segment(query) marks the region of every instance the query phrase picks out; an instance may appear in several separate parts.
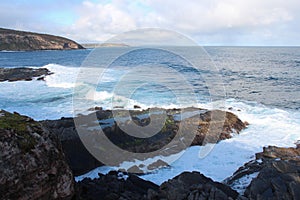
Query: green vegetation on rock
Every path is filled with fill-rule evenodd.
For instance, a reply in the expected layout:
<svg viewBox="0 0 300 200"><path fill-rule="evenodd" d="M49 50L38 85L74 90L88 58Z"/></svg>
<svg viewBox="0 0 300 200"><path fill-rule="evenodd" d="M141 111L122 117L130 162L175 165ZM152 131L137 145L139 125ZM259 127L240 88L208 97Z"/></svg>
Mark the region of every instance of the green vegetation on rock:
<svg viewBox="0 0 300 200"><path fill-rule="evenodd" d="M32 134L30 130L34 130L36 133L40 133L41 131L40 127L38 122L36 122L29 118L21 115L17 113L9 113L1 110L0 115L0 131L3 130L7 130L12 131L18 139L17 142L18 145L23 152L29 152L37 143L36 139Z"/></svg>

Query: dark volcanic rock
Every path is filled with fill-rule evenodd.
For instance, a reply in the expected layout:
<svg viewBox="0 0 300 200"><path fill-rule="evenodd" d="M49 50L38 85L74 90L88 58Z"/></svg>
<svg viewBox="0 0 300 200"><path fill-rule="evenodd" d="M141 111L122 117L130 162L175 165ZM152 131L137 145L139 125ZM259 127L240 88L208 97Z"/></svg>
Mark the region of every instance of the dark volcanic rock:
<svg viewBox="0 0 300 200"><path fill-rule="evenodd" d="M48 69L44 68L0 68L0 82L3 81L15 81L24 80L29 81L33 79L33 78L37 78L37 80L43 80L44 77L52 74Z"/></svg>
<svg viewBox="0 0 300 200"><path fill-rule="evenodd" d="M64 157L59 140L55 136L44 129L41 125L30 118L20 115L16 113L12 114L5 111L0 111L0 199L71 199L74 193L74 182L72 173L67 164Z"/></svg>
<svg viewBox="0 0 300 200"><path fill-rule="evenodd" d="M29 32L20 31L0 28L0 50L16 51L20 51L43 50L58 50L79 49L83 49L83 47L77 43L69 39L57 36L50 35L46 34L41 34Z"/></svg>
<svg viewBox="0 0 300 200"><path fill-rule="evenodd" d="M208 111L200 115L200 120L199 118L196 122L200 127L197 131L194 141L193 140L192 145L204 145L208 143L216 143L220 141L221 140L228 139L232 137L232 133L238 133L244 129L245 129L247 125L243 122L234 114L233 113L219 110L211 110L213 111Z"/></svg>
<svg viewBox="0 0 300 200"><path fill-rule="evenodd" d="M160 187L158 193L152 193L152 198L155 199L181 200L186 199L237 199L240 195L235 191L230 188L230 187L220 183L212 181L211 179L206 177L198 172L183 172L183 173L168 181L163 183Z"/></svg>
<svg viewBox="0 0 300 200"><path fill-rule="evenodd" d="M157 191L159 187L151 182L142 179L134 175L125 175L119 172L111 172L106 175L99 174L99 178L94 179L90 179L86 178L76 184L76 199L81 200L93 200L104 199L102 200L114 199L133 200L148 199L147 196L149 191Z"/></svg>
<svg viewBox="0 0 300 200"><path fill-rule="evenodd" d="M270 147L264 148L263 152L256 154L256 160L247 163L236 172L235 172L233 176L227 179L226 183L236 188L236 184L240 184L240 180L250 175L257 174L253 178L250 184L245 189L245 196L250 199L300 199L300 151L299 147L295 148L281 148L273 146L268 146Z"/></svg>
<svg viewBox="0 0 300 200"><path fill-rule="evenodd" d="M106 137L115 145L126 151L139 153L153 152L160 149L161 154L166 156L177 153L184 149L192 143L192 145L201 145L210 142L217 142L223 139L230 138L233 131L237 133L247 126L239 120L237 116L231 113L223 111L208 111L195 108L190 108L185 112L190 112L193 116L177 122L174 118L182 110L176 109L167 110L163 109L157 111L163 111L167 113L167 118L157 121L164 122L162 127L158 133L153 136L145 138L140 138L132 136L125 132L122 127L131 123L142 127L149 125L150 119L147 115L149 114L149 110L137 111L130 111L131 119L125 114L129 112L125 110L118 110L117 116L113 116L112 111L100 109L94 113L87 115L78 116L75 120L80 120L81 125L86 131L85 135L93 142L98 140L96 138L100 132L95 128L102 129ZM101 165L86 149L79 137L72 118L63 118L59 120L48 120L41 123L50 131L56 134L60 139L69 164L75 175L80 175L88 171ZM179 126L183 124L186 126L193 125L193 130L186 129L184 133L188 133L195 131L195 139L191 138L190 143L186 143L183 133L178 133ZM159 167L167 166L167 163L160 162L151 164L145 167L149 170L153 170ZM109 149L103 149L101 153L107 157L114 158ZM124 114L126 120L121 123L116 123L113 117L123 117ZM178 134L182 134L183 139L174 141L173 138ZM120 157L124 161L131 161L124 155L118 155L117 161ZM165 147L171 141L175 142L170 149ZM203 112L199 115L193 114L195 112ZM141 172L138 168L135 172ZM143 157L135 159L145 159ZM115 166L120 163L114 163ZM94 144L89 146L96 146Z"/></svg>
<svg viewBox="0 0 300 200"><path fill-rule="evenodd" d="M111 172L106 175L99 174L99 178L93 179L93 180L86 178L77 183L76 195L76 199L117 199L130 200L141 199L154 200L163 199L174 200L197 199L216 199L220 200L227 199L242 199L237 192L233 190L228 186L211 180L198 172L185 172L168 181L163 183L160 187L148 181L146 181L132 174L124 174L120 172Z"/></svg>
<svg viewBox="0 0 300 200"><path fill-rule="evenodd" d="M45 128L53 133L58 136L58 137L61 142L64 153L67 161L75 176L83 174L93 169L103 165L99 161L90 154L82 143L77 133L74 122L73 118L62 118L59 120L48 120L41 122Z"/></svg>
<svg viewBox="0 0 300 200"><path fill-rule="evenodd" d="M267 162L259 172L258 176L252 180L250 184L247 188L244 195L250 199L300 199L300 166L292 162L288 162L280 160L271 162Z"/></svg>

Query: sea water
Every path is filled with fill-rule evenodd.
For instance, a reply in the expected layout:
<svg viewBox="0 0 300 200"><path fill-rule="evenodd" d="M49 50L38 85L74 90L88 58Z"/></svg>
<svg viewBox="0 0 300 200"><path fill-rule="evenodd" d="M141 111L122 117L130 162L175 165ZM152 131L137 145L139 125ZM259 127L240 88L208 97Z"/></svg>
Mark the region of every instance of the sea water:
<svg viewBox="0 0 300 200"><path fill-rule="evenodd" d="M111 109L116 105L130 109L137 105L143 108L154 107L174 108L192 106L196 106L209 109L216 108L233 111L242 121L247 121L250 125L239 134L235 134L233 138L219 142L206 157L199 156L203 147L195 146L187 149L179 155L177 160L168 167L157 170L141 177L159 184L185 171L199 171L205 175L217 181L221 181L230 175L246 162L254 158L255 153L262 151L262 146L273 145L286 147L293 146L300 137L300 48L292 47L204 47L217 69L218 76L223 84L224 90L224 97L217 99L223 103L213 102L210 95L210 88L205 83L205 76L215 76L216 71L204 70L195 70L186 60L163 51L152 49L142 49L131 54L119 57L111 66L104 66L105 70L101 77L97 74L93 74L93 69L90 70L90 80L97 79L101 81L97 86L88 80L78 80L78 75L82 70L82 64L92 50L17 52L0 52L0 59L1 67L45 67L55 74L46 77L44 81L32 81L0 82L0 109L27 115L37 120L52 119L58 119L62 117L70 117L74 115L73 99L75 86L79 88L84 97L75 108L77 113L85 113L89 109L87 101L93 101L95 106ZM129 97L125 88L116 95L116 87L122 87L117 84L130 72L136 72L140 69L132 66L146 66L150 63L152 67L159 64L161 71L149 71L149 76L156 77L155 81L144 84L137 79L136 83L139 87ZM100 167L83 176L76 178L79 180L86 176L96 177L98 172L103 173L115 168L107 167ZM190 101L191 96L182 80L192 86L196 101ZM103 48L98 51L104 54L110 54L110 51L117 51L117 48ZM179 97L175 95L171 88L164 86L170 84L176 87ZM163 67L174 70L174 74L163 70ZM184 78L180 81L175 77L178 73ZM147 79L144 73L140 73L143 77ZM176 99L181 97L184 101L180 101ZM89 69L83 69L88 73ZM135 161L136 165L141 161ZM118 103L113 105L112 101Z"/></svg>

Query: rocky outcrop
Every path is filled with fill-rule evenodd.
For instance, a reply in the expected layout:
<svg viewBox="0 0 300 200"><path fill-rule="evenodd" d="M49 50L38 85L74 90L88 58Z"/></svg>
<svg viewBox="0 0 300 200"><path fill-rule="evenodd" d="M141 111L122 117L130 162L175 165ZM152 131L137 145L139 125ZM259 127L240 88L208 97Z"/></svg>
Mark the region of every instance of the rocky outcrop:
<svg viewBox="0 0 300 200"><path fill-rule="evenodd" d="M250 199L299 199L300 195L300 150L299 145L295 148L281 148L273 146L270 146L263 149L263 152L256 154L256 160L251 161L247 163L236 172L235 171L234 175L226 180L226 183L232 186L233 188L238 189L244 192L244 196ZM251 179L247 181L249 183L243 186L243 182L251 177Z"/></svg>
<svg viewBox="0 0 300 200"><path fill-rule="evenodd" d="M99 178L93 179L87 178L81 181L76 184L76 199L81 200L87 200L85 199L94 200L102 199L105 200L112 199L135 200L150 199L146 197L148 197L148 193L157 192L159 187L155 184L151 182L142 179L135 175L130 174L130 175L119 172L113 171L106 175L99 174Z"/></svg>
<svg viewBox="0 0 300 200"><path fill-rule="evenodd" d="M42 34L29 32L20 31L8 29L0 28L0 50L15 51L21 51L44 50L60 50L79 49L83 49L83 47L79 44L69 39L57 36L50 35L46 34Z"/></svg>
<svg viewBox="0 0 300 200"><path fill-rule="evenodd" d="M140 138L134 137L124 132L122 128L121 129L122 124L118 124L114 121L112 111L107 110L97 109L96 114L99 121L95 121L92 114L79 116L80 120L86 122L83 127L97 127L101 126L104 133L109 140L113 143L126 151L142 153L163 149L161 151L163 155L168 156L182 150L180 145L186 145L182 140L178 141L178 144L165 150L163 148L174 138L178 131L181 121L175 119L178 114L182 110L176 109L164 110L168 116L163 126L159 132L153 136L148 138ZM217 110L215 111L211 111L195 108L187 108L186 111L193 116L184 119L184 124L192 124L197 128L190 131L197 131L193 134L197 135L191 145L202 145L209 142L214 143L231 137L233 132L237 133L247 126L235 115L231 113ZM60 138L66 156L71 168L76 175L80 175L101 165L86 149L82 143L79 137L74 124L73 118L63 118L59 120L51 120L43 121L42 124L50 131L56 134ZM140 126L146 126L150 121L150 117L145 117L149 112L149 110L138 111L130 111L132 120L125 120L123 124L130 123L134 123ZM159 162L161 163L152 163L146 168L149 170L153 170L156 168L166 166L166 163ZM122 110L121 109L118 113L119 117L128 111ZM199 111L200 115L192 114ZM110 156L108 151L107 151L105 155ZM94 131L89 131L92 136ZM212 114L214 115L213 120L212 119ZM125 156L123 160L127 160ZM187 132L191 130L184 130ZM117 155L121 157L123 155Z"/></svg>
<svg viewBox="0 0 300 200"><path fill-rule="evenodd" d="M41 122L46 129L50 131L58 137L62 145L63 150L67 161L75 176L81 175L95 168L104 165L91 155L82 143L77 133L73 118L62 118L58 120L46 120ZM100 109L96 112L99 119L106 119L112 117L111 111L108 111ZM81 116L87 121L92 122L91 115L86 116Z"/></svg>
<svg viewBox="0 0 300 200"><path fill-rule="evenodd" d="M148 181L146 181L132 174L124 174L120 172L111 172L106 175L99 174L100 177L92 180L87 178L77 183L76 199L112 199L135 200L141 199L148 200L164 199L173 200L198 199L239 199L239 194L228 186L221 183L215 182L208 178L198 172L185 172L166 182L164 182L160 187Z"/></svg>
<svg viewBox="0 0 300 200"><path fill-rule="evenodd" d="M185 172L168 181L163 183L160 187L158 192L156 194L154 193L152 198L155 197L155 199L181 200L186 199L237 199L239 196L239 194L228 186L221 183L215 182L208 178L198 172Z"/></svg>
<svg viewBox="0 0 300 200"><path fill-rule="evenodd" d="M85 146L79 146L81 150L77 151L78 147L74 141L79 141L74 124L73 118L63 118L58 120L38 122L17 113L11 113L1 110L0 117L0 199L123 199L168 199L172 200L191 199L299 199L300 177L300 144L295 148L282 148L273 146L265 147L262 152L256 154L256 159L247 163L239 169L230 177L222 183L216 182L198 172L185 172L165 182L159 186L151 182L144 180L133 174L122 172L110 172L106 175L101 174L95 179L86 178L74 184L73 175L66 162L59 140L63 142L71 142L63 144L69 148L63 150L69 154L68 159L74 159L78 153L84 160L87 153L80 155ZM239 131L245 126L230 113L218 111L216 116L226 115L223 131ZM174 117L166 120L167 125L162 129L165 134L176 123L175 116L176 110L167 110ZM80 161L92 161L93 157L88 157L87 160L68 161L75 166L79 165L80 171L102 163L85 164L80 165ZM112 118L111 111L98 110L98 118L105 120ZM200 118L201 123L212 120L210 111L203 111ZM159 160L147 167L154 168L165 165L164 161ZM147 120L142 120L136 116L132 119L143 124L148 124ZM89 120L89 114L85 118L87 123L95 124ZM214 122L224 121L216 117ZM138 111L134 114L141 114L145 111Z"/></svg>
<svg viewBox="0 0 300 200"><path fill-rule="evenodd" d="M74 193L74 182L72 173L65 160L59 141L56 136L43 128L40 123L36 122L30 118L22 116L17 113L11 113L1 110L0 113L0 199L71 199Z"/></svg>
<svg viewBox="0 0 300 200"><path fill-rule="evenodd" d="M230 112L222 111L218 110L214 110L212 111L208 111L202 114L200 114L200 120L196 121L196 123L198 123L200 128L198 129L192 145L204 145L208 143L214 143L218 142L222 140L231 138L233 133L238 133L247 127L247 122L243 122L234 114Z"/></svg>
<svg viewBox="0 0 300 200"><path fill-rule="evenodd" d="M10 82L14 81L18 81L22 80L29 81L33 80L33 78L36 78L38 80L44 80L44 77L52 74L48 69L44 68L0 68L0 82L5 81L10 81Z"/></svg>

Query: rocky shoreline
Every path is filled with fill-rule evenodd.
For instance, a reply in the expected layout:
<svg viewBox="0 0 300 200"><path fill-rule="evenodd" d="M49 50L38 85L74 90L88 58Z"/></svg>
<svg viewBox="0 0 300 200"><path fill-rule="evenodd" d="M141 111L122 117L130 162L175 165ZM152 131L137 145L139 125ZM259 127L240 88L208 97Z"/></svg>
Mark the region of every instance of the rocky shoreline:
<svg viewBox="0 0 300 200"><path fill-rule="evenodd" d="M156 135L146 139L133 137L124 132L122 126L123 124L134 123L143 126L147 125L150 121L149 115L150 109L144 110L130 110L133 120L126 120L120 124L116 123L113 117L113 112L110 110L103 110L98 108L97 112L86 115L82 115L76 118L62 118L58 120L46 120L41 122L46 129L58 136L62 144L68 163L76 176L81 175L97 167L103 165L87 151L80 138L76 129L74 121L79 121L88 122L80 125L87 127L96 127L100 125L104 133L113 144L127 151L137 153L153 152L159 149L164 156L172 155L181 151L181 146L186 144L181 140L172 148L164 149L164 146L172 140L178 132L180 126L189 125L193 125L198 128L184 131L194 131L195 138L190 142L190 146L199 145L203 145L207 143L215 143L225 139L231 138L233 132L238 133L246 127L247 123L242 122L237 116L229 112L216 110L212 111L196 108L188 108L184 109L186 115L191 114L192 116L182 120L175 119L182 110L178 109L156 109L166 112L168 117L164 126ZM141 173L155 169L155 166L163 167L169 164L159 161L157 163L153 163L140 169L140 166L134 166L130 169L125 169L129 172L137 172ZM98 131L85 129L87 135L97 135ZM118 116L126 115L127 110L118 110ZM224 121L217 122L217 117L221 118L224 117ZM131 161L126 159L126 155L116 155L123 157L125 161ZM211 122L212 113L216 121ZM97 121L95 121L95 116L97 116ZM108 153L104 152L108 157ZM116 165L121 164L116 162ZM76 150L74 147L76 144ZM97 140L93 138L92 140Z"/></svg>
<svg viewBox="0 0 300 200"><path fill-rule="evenodd" d="M264 148L263 152L256 154L256 159L249 162L240 168L230 177L221 183L214 181L198 172L184 172L177 176L163 183L159 186L144 180L132 174L125 174L121 172L111 172L106 175L99 174L99 178L93 179L86 178L81 181L76 183L77 188L76 195L76 199L143 199L147 200L166 199L172 200L195 199L238 199L242 200L253 199L299 199L300 195L299 191L300 185L300 165L299 161L300 153L300 145L295 148L282 148L271 146ZM243 184L243 179L249 179L249 175L256 173L254 178L253 176L247 185ZM241 186L245 188L238 188Z"/></svg>
<svg viewBox="0 0 300 200"><path fill-rule="evenodd" d="M144 180L129 172L111 172L106 175L101 174L95 179L86 178L76 183L73 177L100 165L89 153L80 142L78 135L75 128L73 118L63 118L59 120L49 120L37 122L28 117L15 113L11 113L1 110L0 115L0 171L0 199L7 199L144 199L295 199L299 198L300 179L299 175L300 167L300 145L294 148L281 148L272 146L264 148L262 153L256 153L256 158L243 166L222 183L216 182L206 177L200 172L185 172L159 185ZM188 108L188 112L199 112L200 116L196 119L191 116L185 119L188 123L195 123L199 125L196 136L191 145L202 145L210 141L217 142L231 137L232 131L237 133L246 128L247 124L239 120L237 116L225 111L211 111L195 108ZM143 151L157 148L151 143L144 142L143 147L133 139L125 137L114 122L107 126L107 120L112 118L112 111L99 109L97 110L98 125L105 125L104 131L117 145L121 145L119 138L127 142L122 147L132 151ZM161 131L160 137L151 139L157 141L163 139L166 143L176 133L178 122L175 115L181 110L175 109L166 110L169 116L166 127ZM221 132L211 135L206 135L207 140L202 139L204 135L208 134L207 123L215 123L210 121L213 113L217 116L225 116L225 122ZM131 115L135 122L142 125L147 123L147 118L139 118L145 114L147 111L133 111ZM89 120L92 114L81 116L88 122L95 123ZM245 184L245 179L250 179L249 184Z"/></svg>
<svg viewBox="0 0 300 200"><path fill-rule="evenodd" d="M20 68L0 68L0 82L7 81L11 82L18 81L30 81L34 79L39 80L44 80L45 76L53 74L54 73L50 72L47 68L27 68L24 67Z"/></svg>

